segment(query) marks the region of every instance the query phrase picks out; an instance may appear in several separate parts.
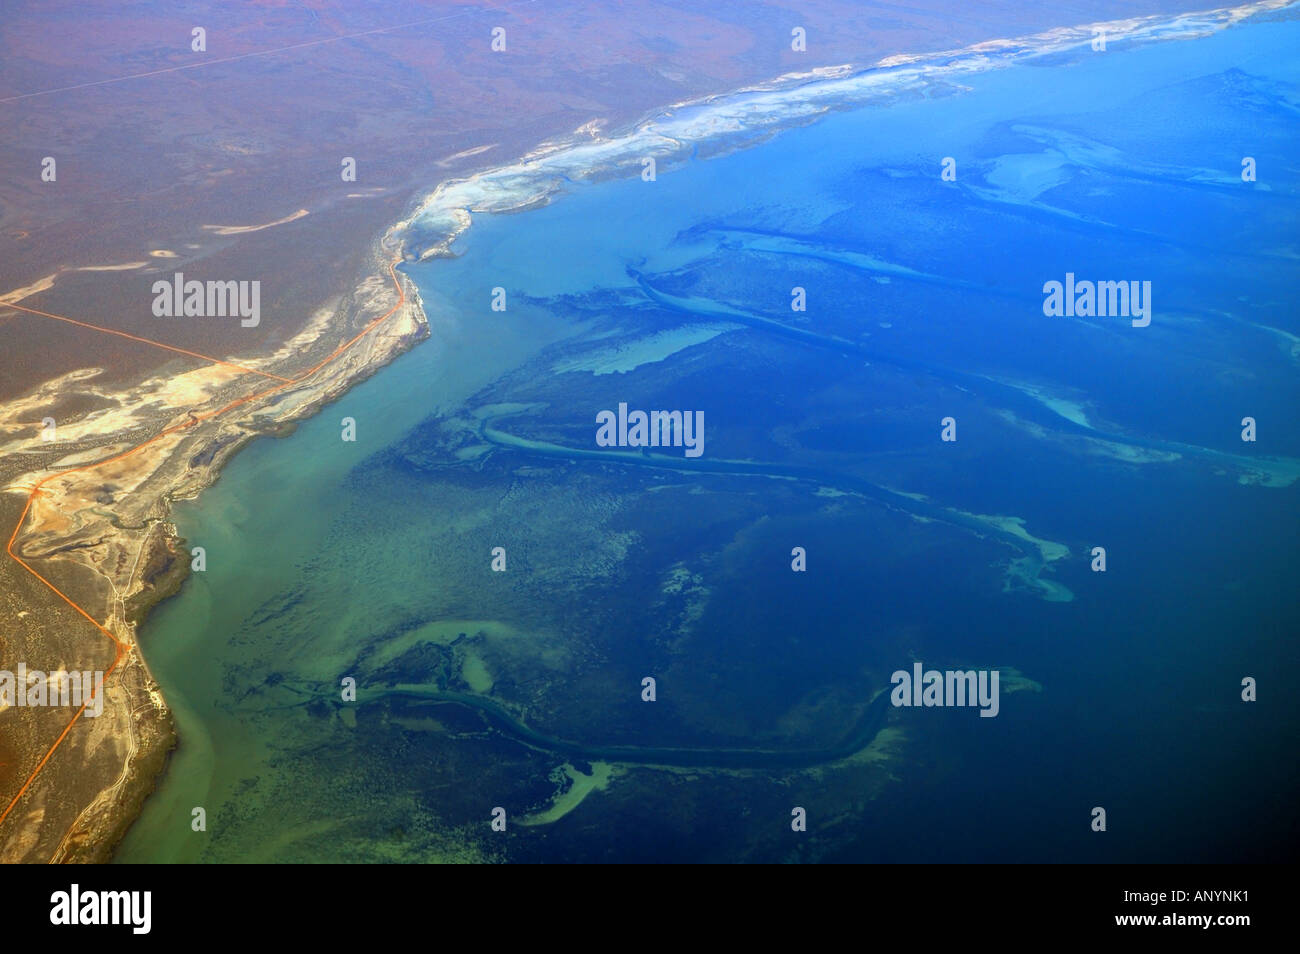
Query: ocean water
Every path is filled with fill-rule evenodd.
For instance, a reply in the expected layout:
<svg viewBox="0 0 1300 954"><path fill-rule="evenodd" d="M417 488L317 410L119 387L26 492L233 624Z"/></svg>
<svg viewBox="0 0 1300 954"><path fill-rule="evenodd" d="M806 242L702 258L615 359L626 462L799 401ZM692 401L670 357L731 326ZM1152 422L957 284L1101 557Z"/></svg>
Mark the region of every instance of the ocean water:
<svg viewBox="0 0 1300 954"><path fill-rule="evenodd" d="M1190 39L1061 51L898 91L723 150L716 142L674 153L649 183L635 173L568 182L549 206L511 215L477 214L450 257L406 266L425 300L434 336L283 439L258 441L229 464L215 488L175 511L182 536L208 550L208 567L148 620L142 646L177 715L182 746L119 854L121 861L472 860L1208 861L1283 858L1294 843L1297 534L1300 201L1294 158L1300 145L1300 22L1284 12ZM1000 712L888 706L889 675L918 661L935 669L999 668ZM598 447L595 414L619 407L703 411L704 454ZM1151 282L1151 322L1044 316L1043 284L1077 278ZM1240 701L1245 676L1259 680L1258 702ZM808 831L791 832L791 808L807 809ZM357 442L340 441L341 418L357 420ZM1107 832L1089 829L1094 806L1107 809ZM340 679L358 682L358 701L341 701ZM807 572L791 572L792 547L807 551ZM1090 570L1094 546L1106 547L1106 573ZM1258 441L1240 440L1245 416L1257 420ZM206 808L207 831L191 830L193 807ZM643 677L656 678L656 702L641 700ZM507 571L491 571L493 547L505 548ZM805 289L807 311L792 311L792 288ZM491 830L494 808L506 809L507 831ZM956 442L939 439L946 417L956 420ZM1259 178L1241 181L1247 155Z"/></svg>

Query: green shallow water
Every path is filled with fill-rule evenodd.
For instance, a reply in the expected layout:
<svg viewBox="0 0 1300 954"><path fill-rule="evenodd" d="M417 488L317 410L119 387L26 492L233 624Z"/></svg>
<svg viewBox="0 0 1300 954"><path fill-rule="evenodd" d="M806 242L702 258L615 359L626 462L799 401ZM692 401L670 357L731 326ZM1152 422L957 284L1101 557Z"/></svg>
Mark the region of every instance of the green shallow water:
<svg viewBox="0 0 1300 954"><path fill-rule="evenodd" d="M191 809L226 803L253 779L276 770L276 726L254 727L240 711L229 671L243 666L249 655L232 636L248 628L252 609L280 601L300 583L303 559L334 544L340 499L354 500L347 478L359 461L394 442L432 412L452 407L562 331L553 321L508 318L492 326L462 320L449 310L438 313L438 295L425 291L438 333L282 439L258 440L239 454L198 502L177 504L174 515L181 534L190 544L206 546L208 571L190 576L179 596L155 609L142 636L148 660L175 714L180 743L157 790L115 856L120 862L199 861L209 844L190 828ZM346 637L328 644L305 629L292 657L280 658L278 665L329 675L331 685L356 657ZM340 421L349 415L358 421L358 440L353 444L340 440ZM342 633L351 625L350 614L365 617L365 606L353 604L332 621ZM381 586L388 569L381 562L366 569ZM404 554L390 551L383 558L401 566ZM301 626L314 627L317 622L307 617ZM229 857L244 857L242 846Z"/></svg>

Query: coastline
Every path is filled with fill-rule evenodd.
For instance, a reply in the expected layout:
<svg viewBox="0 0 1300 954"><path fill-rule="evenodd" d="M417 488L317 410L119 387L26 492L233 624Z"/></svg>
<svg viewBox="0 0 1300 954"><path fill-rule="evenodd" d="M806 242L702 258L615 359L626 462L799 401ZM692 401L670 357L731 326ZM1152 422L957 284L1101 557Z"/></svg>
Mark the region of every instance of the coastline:
<svg viewBox="0 0 1300 954"><path fill-rule="evenodd" d="M428 336L428 322L415 284L397 271L401 245L389 227L373 245L366 274L344 300L328 306L269 360L295 353L310 359L332 346L339 327L347 338L316 364L273 388L212 365L177 375L160 374L137 389L135 404L86 416L84 431L91 431L109 421L117 425L109 443L82 450L75 427L70 427L72 450L50 467L20 475L9 487L29 494L29 503L13 533L9 555L34 574L26 562L54 556L61 564L60 584L70 568L81 577L72 588L76 602L59 589L54 590L71 605L107 603L106 613L81 612L119 646L106 675L104 708L90 735L108 724L116 746L118 771L95 779L96 790L61 835L46 830L45 794L36 783L62 735L5 809L10 829L0 843L0 858L6 861L100 862L109 860L161 775L178 740L170 711L138 646L137 633L151 609L179 589L189 574L189 555L169 518L172 501L192 499L217 480L225 463L254 438L284 434ZM108 515L95 510L96 489L72 474L89 471L132 483ZM143 443L137 443L143 419L164 427ZM162 416L155 411L159 395L181 397ZM134 458L125 469L120 460L130 454ZM81 785L93 769L77 774ZM87 623L85 640L96 639Z"/></svg>
<svg viewBox="0 0 1300 954"><path fill-rule="evenodd" d="M277 421L265 432L247 432L241 437L215 448L203 473L203 482L186 486L183 493L168 494L164 499L167 510L174 501L196 499L202 491L216 482L226 462L257 437L279 438L292 432L297 425L343 397L354 386L376 374L402 354L429 337L428 322L418 290L413 282L403 276L398 279L405 291L403 305L413 311L414 330L399 337L391 348L377 352L345 376L329 379L311 399ZM168 522L156 541L142 547L140 584L149 588L136 593L127 616L137 634L153 608L178 593L192 572L187 565L188 552L181 549L186 540L180 536L175 525ZM119 845L170 765L172 754L182 742L169 713L166 742L155 767L142 764L130 802L121 804L120 819L103 843L103 854L85 861L106 862L113 858ZM146 578L148 563L156 556L163 555L164 569L154 581ZM373 250L376 262L382 261L387 242L392 233L391 228L376 244ZM141 652L139 657L151 687L157 684ZM399 257L388 264L394 266L402 261Z"/></svg>
<svg viewBox="0 0 1300 954"><path fill-rule="evenodd" d="M453 244L471 226L473 213L509 214L543 206L565 191L566 184L641 174L644 160L653 159L657 170L689 160L706 148L710 157L745 148L785 129L814 121L836 110L853 109L902 97L933 97L962 91L961 77L1007 67L1035 58L1090 51L1098 32L1110 43L1141 44L1206 36L1262 14L1294 6L1297 0L1258 0L1248 3L1183 14L1155 14L1057 28L1020 37L992 40L934 53L892 55L868 66L841 65L782 75L766 82L657 109L605 139L586 126L572 136L543 143L517 160L472 175L441 182L418 203L414 214L394 227L407 233L406 243L417 260L454 255Z"/></svg>

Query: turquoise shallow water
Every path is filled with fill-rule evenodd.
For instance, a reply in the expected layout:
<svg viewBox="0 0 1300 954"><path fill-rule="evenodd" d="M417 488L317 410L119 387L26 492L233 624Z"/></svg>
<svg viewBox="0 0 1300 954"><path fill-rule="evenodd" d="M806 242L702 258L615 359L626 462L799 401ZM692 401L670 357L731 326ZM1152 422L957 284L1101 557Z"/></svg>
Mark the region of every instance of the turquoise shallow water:
<svg viewBox="0 0 1300 954"><path fill-rule="evenodd" d="M434 336L284 439L256 442L198 502L176 508L182 535L207 547L209 568L149 619L142 644L176 714L183 745L120 854L121 860L785 859L789 799L810 804L817 857L847 860L1214 860L1267 857L1284 848L1295 777L1296 704L1277 691L1240 703L1243 675L1283 685L1294 677L1297 433L1296 266L1297 24L1284 18L1193 40L1053 58L962 79L969 88L832 115L751 148L640 178L574 186L544 210L477 218L452 259L409 266L429 309ZM549 805L564 766L641 749L827 751L860 721L869 698L915 658L937 666L998 666L1029 679L992 720L940 709L893 712L882 758L737 773L629 767L558 822L493 837L484 821L495 804L524 815ZM704 410L708 449L699 464L595 455L594 413L619 404ZM1152 281L1153 323L1044 317L1041 286L1066 275ZM475 694L537 734L530 740L446 697ZM353 672L366 691L359 707L338 704L338 679ZM1086 827L1093 805L1107 806L1113 828L1101 839ZM813 555L806 578L788 571L792 541ZM645 672L661 677L655 708L637 699ZM192 806L208 807L209 832L189 831ZM1256 444L1239 440L1243 415L1261 422ZM1089 551L1102 541L1109 570L1090 573ZM495 545L510 553L507 574L487 569ZM945 416L959 421L955 445L937 440ZM1243 155L1257 159L1259 182L1240 182ZM358 420L356 444L338 440L343 416ZM806 288L809 311L790 312L793 286ZM943 156L957 159L956 182L938 179ZM492 288L507 289L508 311L489 309Z"/></svg>

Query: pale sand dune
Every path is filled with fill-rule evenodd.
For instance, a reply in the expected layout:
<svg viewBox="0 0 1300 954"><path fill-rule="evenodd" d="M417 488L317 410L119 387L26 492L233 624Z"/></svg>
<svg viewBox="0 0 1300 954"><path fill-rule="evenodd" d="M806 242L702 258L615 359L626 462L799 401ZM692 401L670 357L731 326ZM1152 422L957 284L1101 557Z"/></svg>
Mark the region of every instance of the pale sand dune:
<svg viewBox="0 0 1300 954"><path fill-rule="evenodd" d="M457 160L478 155L491 149L496 148L498 144L494 143L475 147L458 152L439 161L439 166L445 166Z"/></svg>
<svg viewBox="0 0 1300 954"><path fill-rule="evenodd" d="M0 304L15 304L27 298L52 288L57 278L65 271L98 272L106 272L132 270L145 267L149 264L146 260L111 265L67 266L32 283L0 294Z"/></svg>
<svg viewBox="0 0 1300 954"><path fill-rule="evenodd" d="M17 303L31 296L47 290L52 287L58 275L57 271L28 285L0 294L0 304Z"/></svg>
<svg viewBox="0 0 1300 954"><path fill-rule="evenodd" d="M281 219L260 225L248 226L223 226L206 224L201 227L205 230L211 231L218 235L225 236L255 232L294 221L310 214L306 209L299 209L298 211Z"/></svg>

